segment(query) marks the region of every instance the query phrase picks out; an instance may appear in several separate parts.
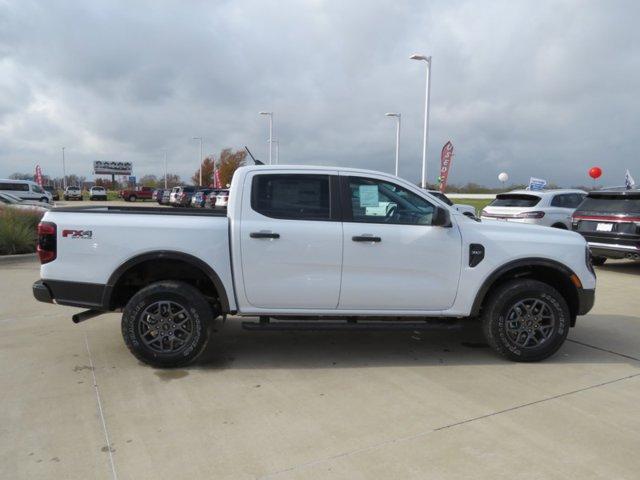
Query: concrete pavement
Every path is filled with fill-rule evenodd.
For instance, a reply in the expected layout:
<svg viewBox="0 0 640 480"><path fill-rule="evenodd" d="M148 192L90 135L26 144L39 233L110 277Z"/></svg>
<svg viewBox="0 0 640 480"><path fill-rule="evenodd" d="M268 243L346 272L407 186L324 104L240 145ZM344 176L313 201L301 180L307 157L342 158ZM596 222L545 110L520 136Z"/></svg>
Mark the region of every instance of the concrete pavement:
<svg viewBox="0 0 640 480"><path fill-rule="evenodd" d="M156 370L139 363L127 352L119 332L119 314L109 314L74 326L69 318L77 309L41 304L32 299L30 285L39 276L36 262L0 265L0 364L0 478L139 479L149 478L400 479L534 479L577 478L636 479L640 470L640 313L640 264L614 263L598 269L599 281L596 305L591 315L579 318L564 347L550 360L536 364L511 364L492 355L477 329L441 333L245 332L234 319L218 325L201 364L178 370Z"/></svg>

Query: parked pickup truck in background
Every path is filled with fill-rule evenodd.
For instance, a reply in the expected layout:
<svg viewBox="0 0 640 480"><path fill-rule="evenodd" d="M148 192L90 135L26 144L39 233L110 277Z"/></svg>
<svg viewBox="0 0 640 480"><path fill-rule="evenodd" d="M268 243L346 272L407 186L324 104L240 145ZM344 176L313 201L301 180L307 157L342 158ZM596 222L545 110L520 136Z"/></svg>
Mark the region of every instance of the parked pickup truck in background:
<svg viewBox="0 0 640 480"><path fill-rule="evenodd" d="M126 201L134 202L138 200L151 200L153 195L154 189L150 187L142 187L132 190L119 190L118 196Z"/></svg>
<svg viewBox="0 0 640 480"><path fill-rule="evenodd" d="M207 344L210 320L229 314L260 318L261 322L245 321L242 326L251 329L429 329L447 326L464 317L477 318L491 347L506 358L518 361L542 361L560 348L577 316L586 314L593 305L596 281L585 239L575 232L504 222L480 222L461 213L407 181L382 173L346 168L287 166L242 166L233 177L227 210L111 207L58 208L46 213L39 227L38 251L41 262L41 279L32 286L37 300L91 309L73 316L76 323L107 311L122 311L122 333L127 346L138 359L160 368L185 364L197 358Z"/></svg>

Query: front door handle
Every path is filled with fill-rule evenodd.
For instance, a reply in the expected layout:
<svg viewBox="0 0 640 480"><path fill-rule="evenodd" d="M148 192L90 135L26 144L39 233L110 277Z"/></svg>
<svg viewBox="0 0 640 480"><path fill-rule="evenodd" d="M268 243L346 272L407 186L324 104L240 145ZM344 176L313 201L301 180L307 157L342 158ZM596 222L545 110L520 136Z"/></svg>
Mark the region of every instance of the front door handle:
<svg viewBox="0 0 640 480"><path fill-rule="evenodd" d="M250 235L251 238L262 239L277 239L281 237L278 233L266 232L251 232Z"/></svg>
<svg viewBox="0 0 640 480"><path fill-rule="evenodd" d="M381 237L368 235L363 235L359 236L354 236L352 237L352 241L357 242L377 242L375 243L381 242Z"/></svg>

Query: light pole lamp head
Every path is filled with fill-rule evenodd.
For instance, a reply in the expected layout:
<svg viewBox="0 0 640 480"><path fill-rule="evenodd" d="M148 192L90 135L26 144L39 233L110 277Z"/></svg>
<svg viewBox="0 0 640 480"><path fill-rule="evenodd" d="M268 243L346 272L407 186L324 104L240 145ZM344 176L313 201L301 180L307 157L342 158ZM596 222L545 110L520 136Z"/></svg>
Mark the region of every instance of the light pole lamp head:
<svg viewBox="0 0 640 480"><path fill-rule="evenodd" d="M271 116L273 113L274 112L262 111L258 113L261 115L267 115Z"/></svg>
<svg viewBox="0 0 640 480"><path fill-rule="evenodd" d="M391 117L395 117L400 118L401 116L401 114L399 113L385 113L385 116Z"/></svg>
<svg viewBox="0 0 640 480"><path fill-rule="evenodd" d="M419 54L414 54L410 56L410 59L415 60L426 61L426 62L430 63L432 57Z"/></svg>

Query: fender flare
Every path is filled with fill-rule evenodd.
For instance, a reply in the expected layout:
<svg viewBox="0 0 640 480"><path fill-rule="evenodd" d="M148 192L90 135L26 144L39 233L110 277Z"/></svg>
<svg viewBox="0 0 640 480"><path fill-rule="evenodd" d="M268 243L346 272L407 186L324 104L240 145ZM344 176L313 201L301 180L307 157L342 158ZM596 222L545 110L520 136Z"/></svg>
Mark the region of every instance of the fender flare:
<svg viewBox="0 0 640 480"><path fill-rule="evenodd" d="M226 290L218 274L204 261L190 254L177 251L163 250L157 250L138 255L127 260L123 263L112 273L107 282L104 294L103 305L110 305L111 295L115 287L123 274L133 267L143 262L151 260L165 259L178 260L183 261L199 269L211 280L217 291L222 309L222 313L227 313L230 311L228 297Z"/></svg>
<svg viewBox="0 0 640 480"><path fill-rule="evenodd" d="M561 273L569 279L575 273L565 265L557 261L545 258L535 257L530 258L523 258L511 261L497 268L485 279L477 293L471 309L470 316L475 316L479 315L482 304L491 287L498 279L512 270L523 267L532 266L541 266L551 268Z"/></svg>

